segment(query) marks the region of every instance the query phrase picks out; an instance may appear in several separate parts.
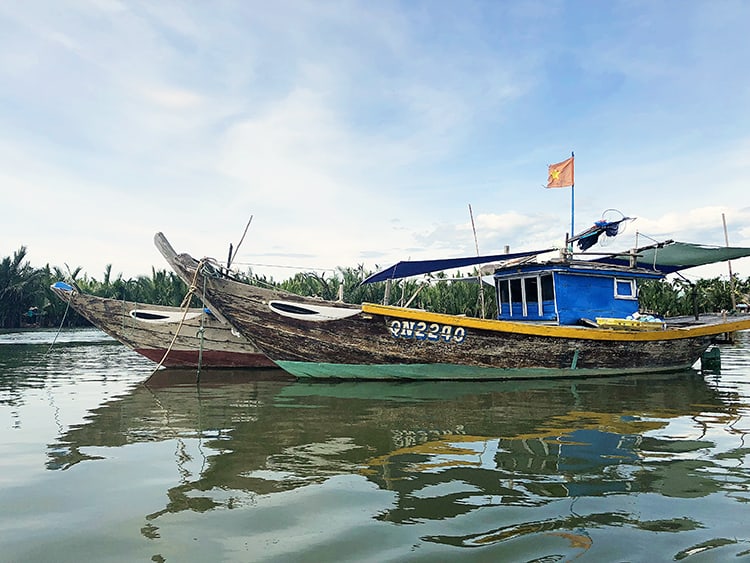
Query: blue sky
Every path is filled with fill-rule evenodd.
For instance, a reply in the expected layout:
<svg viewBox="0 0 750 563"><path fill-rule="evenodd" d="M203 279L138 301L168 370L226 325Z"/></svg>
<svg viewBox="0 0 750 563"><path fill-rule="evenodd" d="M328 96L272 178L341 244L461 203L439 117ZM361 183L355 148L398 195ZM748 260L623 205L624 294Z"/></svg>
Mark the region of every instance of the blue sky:
<svg viewBox="0 0 750 563"><path fill-rule="evenodd" d="M178 250L225 260L230 241L236 245L250 216L254 218L236 261L280 280L305 269L364 265L368 270L400 260L459 256L476 253L468 207L472 207L480 252L521 251L561 244L570 228L570 188L545 189L548 165L576 153L575 230L584 230L611 208L638 219L606 250L631 247L638 236L724 245L723 212L733 246L750 246L750 74L749 3L744 1L391 1L212 1L32 0L0 4L0 256L8 256L25 244L30 264L78 267L100 280L106 265L129 278L167 267L151 242L155 231L163 231ZM733 263L735 273L750 277L750 257ZM726 275L725 265L693 274Z"/></svg>

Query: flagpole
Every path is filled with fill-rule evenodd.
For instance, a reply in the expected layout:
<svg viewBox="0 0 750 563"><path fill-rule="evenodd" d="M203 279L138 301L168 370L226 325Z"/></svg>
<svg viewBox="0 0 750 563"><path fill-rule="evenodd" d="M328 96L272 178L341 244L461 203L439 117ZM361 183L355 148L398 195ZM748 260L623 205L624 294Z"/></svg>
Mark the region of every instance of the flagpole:
<svg viewBox="0 0 750 563"><path fill-rule="evenodd" d="M571 191L571 237L575 236L574 219L574 204L575 200L574 193L574 153L572 150L571 155L572 161L571 165L573 166L572 176ZM569 249L572 253L572 244Z"/></svg>
<svg viewBox="0 0 750 563"><path fill-rule="evenodd" d="M572 163L573 169L572 181L571 190L571 235L575 237L574 218L574 200L575 202L574 193L574 159ZM571 152L571 158L575 159L574 158L574 152Z"/></svg>
<svg viewBox="0 0 750 563"><path fill-rule="evenodd" d="M575 236L575 222L574 217L575 211L574 168L574 152L571 152L571 157L559 163L549 165L548 170L549 174L547 188L552 188L571 187L571 226L570 237ZM566 235L566 248L565 252L572 254L573 245L569 244Z"/></svg>

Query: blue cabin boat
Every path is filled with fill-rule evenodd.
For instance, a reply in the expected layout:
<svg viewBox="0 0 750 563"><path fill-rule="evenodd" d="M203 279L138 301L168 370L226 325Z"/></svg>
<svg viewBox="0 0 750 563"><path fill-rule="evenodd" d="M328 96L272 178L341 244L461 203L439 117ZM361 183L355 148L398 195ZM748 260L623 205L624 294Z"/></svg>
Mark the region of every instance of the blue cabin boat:
<svg viewBox="0 0 750 563"><path fill-rule="evenodd" d="M157 246L181 278L203 287L205 301L248 337L279 366L299 378L336 379L484 380L518 378L576 377L681 371L692 367L710 345L714 336L733 331L750 329L750 317L741 314L729 319L717 315L687 324L626 318L638 312L638 283L665 276L661 263L677 270L696 263L681 246L671 253L666 245L658 247L659 255L648 261L647 249L622 255L625 265L579 261L568 255L546 262L529 262L544 253L535 252L398 263L367 278L362 283L402 278L424 273L495 262L492 278L500 304L500 321L408 307L369 303L357 305L317 299L264 288L215 275L220 265L205 265L186 254L178 255L161 234L156 235ZM750 255L750 248L723 250L721 256ZM607 259L621 257L612 253Z"/></svg>
<svg viewBox="0 0 750 563"><path fill-rule="evenodd" d="M644 280L662 279L665 275L658 271L620 266L612 266L590 262L576 261L554 261L542 263L531 263L502 267L495 270L494 277L498 308L498 320L533 321L562 325L592 324L597 318L625 319L638 312L638 283Z"/></svg>

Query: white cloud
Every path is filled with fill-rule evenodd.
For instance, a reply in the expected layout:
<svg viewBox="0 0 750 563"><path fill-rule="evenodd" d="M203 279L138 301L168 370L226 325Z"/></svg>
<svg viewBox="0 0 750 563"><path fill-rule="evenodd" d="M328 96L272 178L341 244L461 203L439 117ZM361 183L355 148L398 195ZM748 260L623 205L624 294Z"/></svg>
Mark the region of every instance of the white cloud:
<svg viewBox="0 0 750 563"><path fill-rule="evenodd" d="M142 90L141 91L142 96L147 99L160 106L165 110L188 110L195 109L203 103L203 97L194 92L182 89L160 86L153 86Z"/></svg>
<svg viewBox="0 0 750 563"><path fill-rule="evenodd" d="M229 240L236 241L250 214L255 217L242 252L244 261L274 260L306 267L389 263L406 258L452 256L476 252L466 204L473 203L481 253L540 248L560 243L569 229L568 191L536 189L546 176L546 165L574 147L577 157L576 220L579 231L612 206L639 218L621 242L630 243L634 233L722 244L721 212L726 213L731 244L750 245L745 179L750 172L744 93L750 91L748 77L728 70L743 65L739 25L728 17L712 17L708 31L695 25L704 9L692 6L671 23L659 5L632 15L621 2L570 15L580 40L571 45L546 33L562 3L470 4L459 10L435 4L427 11L408 4L318 3L137 4L95 0L72 3L62 14L43 2L0 9L0 81L6 101L0 111L0 159L4 209L13 211L0 228L3 244L28 244L30 253L53 263L61 255L97 274L107 262L132 276L162 265L150 242L154 231L163 229L179 249L223 258ZM686 71L678 79L691 88L675 88L674 68ZM715 103L716 84L721 84L722 104ZM746 9L736 5L738 21Z"/></svg>

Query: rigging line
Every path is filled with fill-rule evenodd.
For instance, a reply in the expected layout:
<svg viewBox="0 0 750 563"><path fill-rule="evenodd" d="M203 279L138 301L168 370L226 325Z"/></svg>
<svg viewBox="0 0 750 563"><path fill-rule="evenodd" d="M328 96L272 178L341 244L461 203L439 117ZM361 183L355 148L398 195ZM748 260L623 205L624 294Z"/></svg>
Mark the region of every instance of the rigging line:
<svg viewBox="0 0 750 563"><path fill-rule="evenodd" d="M638 247L638 237L642 236L657 244L658 246L661 242L654 238L639 231L636 231L635 236L636 234L636 250ZM652 265L653 269L657 269L656 266L658 255L658 248L655 248L654 251L653 263Z"/></svg>
<svg viewBox="0 0 750 563"><path fill-rule="evenodd" d="M66 309L65 309L63 317L53 340L48 349L44 355L45 358L48 355L52 348L55 344L58 337L61 331L65 321L70 305L70 299L73 297L71 296L67 301Z"/></svg>
<svg viewBox="0 0 750 563"><path fill-rule="evenodd" d="M173 337L168 347L159 363L147 380L154 376L161 367L168 356L179 334L185 320L189 307L190 299L189 301L188 296L192 296L197 288L195 284L198 274L202 267L204 262L202 259L198 264L192 281L188 289L188 292L183 300L182 309L183 307L183 315L180 321Z"/></svg>
<svg viewBox="0 0 750 563"><path fill-rule="evenodd" d="M196 378L196 384L200 385L200 379L203 355L204 337L205 328L204 324L205 318L205 297L207 280L205 274L203 277L203 285L202 302L204 305L201 315L201 319L199 331L199 345L198 362ZM193 281L193 286L195 283L195 278Z"/></svg>
<svg viewBox="0 0 750 563"><path fill-rule="evenodd" d="M636 231L636 236L642 236L648 239L657 244L664 241L660 241L640 231Z"/></svg>
<svg viewBox="0 0 750 563"><path fill-rule="evenodd" d="M277 268L294 269L302 271L330 271L335 272L338 268L324 267L317 267L299 266L291 265L273 264L263 263L241 262L233 262L234 264L244 266L269 267Z"/></svg>

